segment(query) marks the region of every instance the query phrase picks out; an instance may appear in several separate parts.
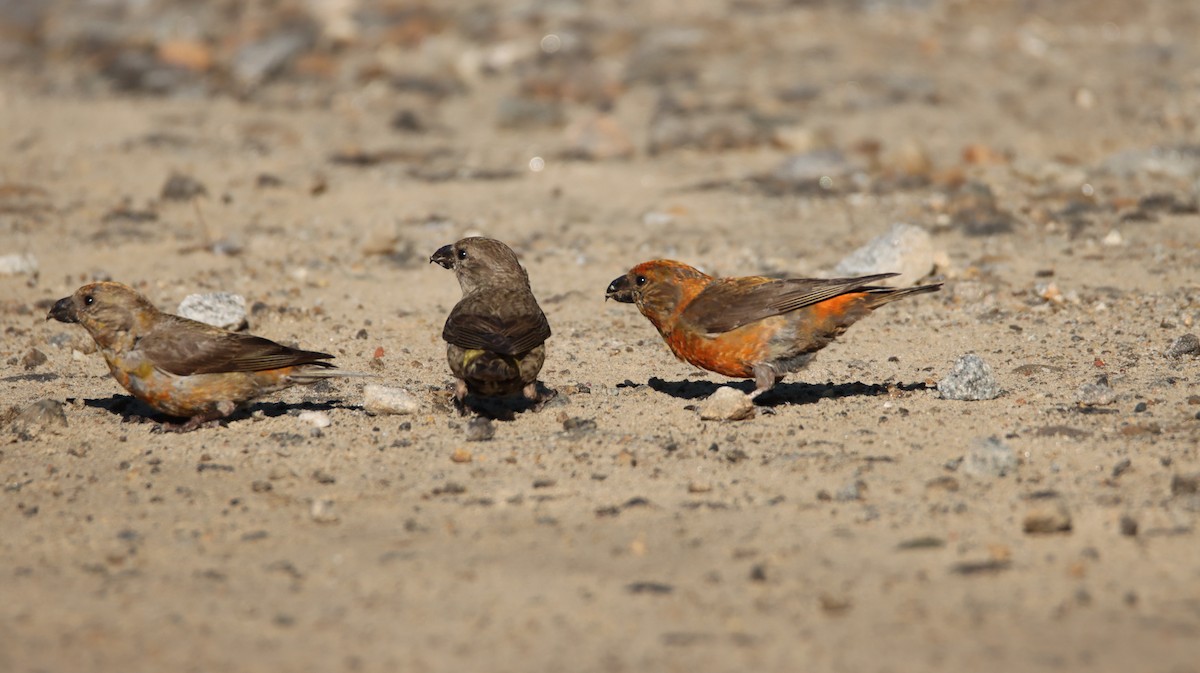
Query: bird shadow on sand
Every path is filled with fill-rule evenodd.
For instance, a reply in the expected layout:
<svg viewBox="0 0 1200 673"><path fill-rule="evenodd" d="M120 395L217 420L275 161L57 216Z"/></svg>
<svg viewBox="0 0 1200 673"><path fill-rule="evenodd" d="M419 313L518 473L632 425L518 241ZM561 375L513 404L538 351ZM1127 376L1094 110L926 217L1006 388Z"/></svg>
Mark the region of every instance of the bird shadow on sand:
<svg viewBox="0 0 1200 673"><path fill-rule="evenodd" d="M435 406L443 410L453 412L465 418L472 416L476 416L495 421L515 421L519 415L529 412L538 413L548 406L553 406L565 402L566 397L561 397L559 392L538 381L537 386L539 400L535 402L518 395L499 397L489 397L470 394L464 399L465 404L460 413L453 400L453 386L447 387L441 394L436 396L434 402Z"/></svg>
<svg viewBox="0 0 1200 673"><path fill-rule="evenodd" d="M754 401L758 406L773 407L777 406L811 404L823 399L837 399L853 397L871 397L888 395L892 390L907 391L926 390L932 388L923 382L886 384L877 383L871 384L860 382L837 383L829 382L821 384L798 382L785 382L777 384ZM748 380L739 382L721 383L709 381L665 381L653 376L648 382L650 388L679 399L690 400L706 399L721 387L731 387L748 394L754 390L754 383Z"/></svg>
<svg viewBox="0 0 1200 673"><path fill-rule="evenodd" d="M154 423L165 428L174 428L188 420L160 413L132 396L115 394L109 398L101 399L86 399L82 401L85 407L102 409L120 417L123 423ZM335 399L318 402L306 401L298 403L270 402L257 402L238 409L233 414L213 422L226 427L229 423L246 420L260 411L263 416L270 418L288 415L294 412L305 411L324 411L341 410L362 411L362 407L357 405L346 405L340 400Z"/></svg>

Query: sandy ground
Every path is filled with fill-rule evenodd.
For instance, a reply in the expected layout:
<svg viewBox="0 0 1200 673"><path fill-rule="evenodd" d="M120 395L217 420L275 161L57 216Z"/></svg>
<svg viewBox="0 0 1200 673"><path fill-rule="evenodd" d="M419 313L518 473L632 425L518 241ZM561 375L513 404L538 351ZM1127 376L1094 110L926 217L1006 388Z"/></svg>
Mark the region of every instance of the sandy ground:
<svg viewBox="0 0 1200 673"><path fill-rule="evenodd" d="M376 80L286 72L247 95L221 86L156 94L122 91L86 61L35 43L0 75L0 254L31 253L40 270L0 277L5 422L39 399L63 401L67 426L7 423L0 452L0 671L631 671L1200 670L1200 454L1200 357L1162 355L1175 338L1200 329L1200 182L1198 8L1191 2L1064 2L1018 8L982 1L838 5L753 1L721 3L567 3L494 7L495 31L469 34L471 9L433 13L426 38L322 51L327 66L356 58L385 72L454 80L437 96ZM819 275L895 221L931 231L945 289L888 306L856 326L742 422L701 421L695 407L727 380L676 361L634 307L601 300L607 282L641 260L671 256L724 275ZM166 310L192 292L225 290L246 296L253 333L337 354L338 363L416 393L424 407L408 417L366 415L358 381L275 394L219 427L162 435L112 379L80 328L43 320L48 304L96 276L133 284ZM561 395L543 410L498 422L491 442L466 442L466 422L449 409L441 324L460 294L451 274L426 262L430 252L470 232L499 237L519 252L554 331L542 380ZM1005 393L988 401L941 400L935 386L962 353L988 361ZM780 178L775 167L795 155L847 167L828 188ZM992 436L1018 460L1004 476L966 471L962 460ZM550 123L503 122L502 100L546 100L565 116ZM591 46L557 81L551 34ZM174 172L203 183L205 195L171 201L161 191ZM1069 529L1040 535L1025 528L1046 517ZM1093 399L1079 389L1103 379L1108 399ZM323 413L332 424L318 431L300 412Z"/></svg>

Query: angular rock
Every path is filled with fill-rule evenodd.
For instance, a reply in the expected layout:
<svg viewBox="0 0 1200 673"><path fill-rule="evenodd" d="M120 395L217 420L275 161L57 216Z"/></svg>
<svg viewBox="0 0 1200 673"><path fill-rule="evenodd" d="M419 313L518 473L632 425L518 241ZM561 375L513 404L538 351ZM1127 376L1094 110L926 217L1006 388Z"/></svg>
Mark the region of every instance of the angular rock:
<svg viewBox="0 0 1200 673"><path fill-rule="evenodd" d="M1077 403L1084 406L1102 406L1114 403L1117 399L1116 392L1108 385L1102 383L1084 384L1076 390L1074 398Z"/></svg>
<svg viewBox="0 0 1200 673"><path fill-rule="evenodd" d="M373 415L410 414L415 413L420 407L419 400L406 389L373 384L367 384L363 390L363 407L366 412Z"/></svg>
<svg viewBox="0 0 1200 673"><path fill-rule="evenodd" d="M880 273L897 273L901 275L879 281L879 284L897 287L911 286L929 274L934 269L934 252L931 237L924 228L904 223L894 223L889 230L873 239L843 259L833 271L838 276L853 276Z"/></svg>
<svg viewBox="0 0 1200 673"><path fill-rule="evenodd" d="M53 432L60 428L65 428L69 425L63 408L63 402L47 398L35 402L23 408L11 422L10 428L17 437L23 440L32 439L45 432Z"/></svg>
<svg viewBox="0 0 1200 673"><path fill-rule="evenodd" d="M1200 337L1194 334L1189 333L1176 338L1166 350L1164 354L1167 358L1178 359L1186 355L1196 356L1200 356Z"/></svg>
<svg viewBox="0 0 1200 673"><path fill-rule="evenodd" d="M962 471L966 474L978 478L999 478L1016 471L1018 462L1014 451L997 437L990 437L975 442L965 455L961 467Z"/></svg>
<svg viewBox="0 0 1200 673"><path fill-rule="evenodd" d="M189 295L182 300L177 311L180 316L225 329L236 331L244 329L248 326L247 320L246 299L240 295L227 292L213 292L215 293L193 294Z"/></svg>
<svg viewBox="0 0 1200 673"><path fill-rule="evenodd" d="M489 441L495 436L495 427L490 419L483 417L477 417L472 419L467 425L465 435L467 441Z"/></svg>
<svg viewBox="0 0 1200 673"><path fill-rule="evenodd" d="M990 366L976 354L965 354L957 359L949 373L938 382L937 387L942 398L946 399L968 401L990 400L1000 396L1001 390Z"/></svg>
<svg viewBox="0 0 1200 673"><path fill-rule="evenodd" d="M702 420L741 420L752 418L755 414L755 407L752 399L746 394L732 387L722 386L715 391L700 407L700 416Z"/></svg>

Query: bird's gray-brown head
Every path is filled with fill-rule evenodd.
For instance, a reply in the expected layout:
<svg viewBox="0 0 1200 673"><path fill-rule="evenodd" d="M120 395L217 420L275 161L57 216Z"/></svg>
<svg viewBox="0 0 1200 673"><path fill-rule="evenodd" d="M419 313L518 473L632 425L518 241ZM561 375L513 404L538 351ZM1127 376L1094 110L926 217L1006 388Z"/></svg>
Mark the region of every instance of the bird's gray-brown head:
<svg viewBox="0 0 1200 673"><path fill-rule="evenodd" d="M158 315L158 311L150 301L131 288L120 283L106 281L86 284L70 296L57 300L46 317L67 323L77 323L83 326L100 345L106 346L121 333L136 332L144 328Z"/></svg>
<svg viewBox="0 0 1200 673"><path fill-rule="evenodd" d="M509 287L515 282L526 288L530 287L528 277L514 252L504 242L484 237L469 237L439 248L430 258L430 262L454 271L464 295L486 286L499 285Z"/></svg>

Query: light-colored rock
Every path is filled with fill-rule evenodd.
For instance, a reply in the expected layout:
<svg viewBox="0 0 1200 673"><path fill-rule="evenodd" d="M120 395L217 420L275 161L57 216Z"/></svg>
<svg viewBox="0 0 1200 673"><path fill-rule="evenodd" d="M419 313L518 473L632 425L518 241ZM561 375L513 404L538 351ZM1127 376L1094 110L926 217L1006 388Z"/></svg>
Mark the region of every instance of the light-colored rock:
<svg viewBox="0 0 1200 673"><path fill-rule="evenodd" d="M722 386L715 391L700 407L700 416L702 420L741 420L752 418L755 414L755 407L752 399L746 394L732 387Z"/></svg>
<svg viewBox="0 0 1200 673"><path fill-rule="evenodd" d="M33 275L37 274L39 268L37 259L32 254L24 253L12 253L14 254L0 255L0 275L6 276L15 275Z"/></svg>
<svg viewBox="0 0 1200 673"><path fill-rule="evenodd" d="M407 414L415 413L420 407L419 399L406 389L373 384L366 384L363 390L363 407L366 412L374 415Z"/></svg>
<svg viewBox="0 0 1200 673"><path fill-rule="evenodd" d="M1075 391L1075 401L1079 404L1085 406L1102 406L1111 404L1117 401L1117 397L1116 392L1108 385L1101 383L1095 383L1082 385Z"/></svg>
<svg viewBox="0 0 1200 673"><path fill-rule="evenodd" d="M997 437L990 437L975 442L970 448L964 457L961 470L967 475L978 478L999 478L1016 471L1018 463L1014 450Z"/></svg>
<svg viewBox="0 0 1200 673"><path fill-rule="evenodd" d="M333 423L328 415L320 411L306 410L300 412L297 417L299 420L319 429L328 427Z"/></svg>
<svg viewBox="0 0 1200 673"><path fill-rule="evenodd" d="M213 292L215 293L192 294L182 299L177 311L180 316L225 329L237 331L247 327L246 299L240 295L227 292Z"/></svg>
<svg viewBox="0 0 1200 673"><path fill-rule="evenodd" d="M933 271L935 255L930 235L923 227L902 223L894 223L888 231L876 237L844 258L835 268L834 273L839 276L854 276L881 273L897 273L901 275L879 281L882 286L905 287L913 285Z"/></svg>
<svg viewBox="0 0 1200 673"><path fill-rule="evenodd" d="M1000 396L1001 390L990 366L977 355L968 353L958 358L947 375L940 380L937 385L940 395L945 399L968 401L990 400Z"/></svg>
<svg viewBox="0 0 1200 673"><path fill-rule="evenodd" d="M330 499L323 499L319 498L313 500L310 506L310 517L314 522L324 524L336 523L340 520L340 516L336 513L336 502Z"/></svg>

